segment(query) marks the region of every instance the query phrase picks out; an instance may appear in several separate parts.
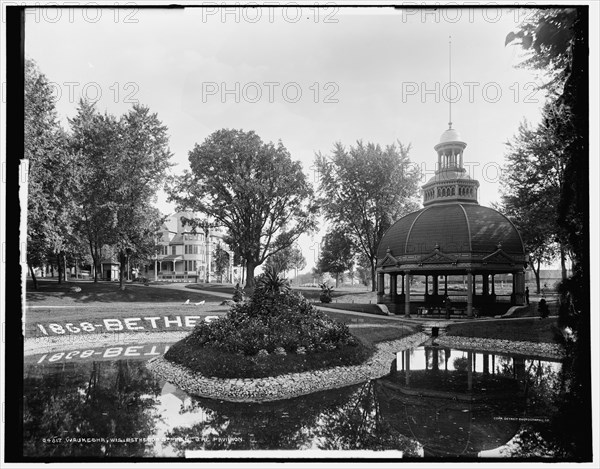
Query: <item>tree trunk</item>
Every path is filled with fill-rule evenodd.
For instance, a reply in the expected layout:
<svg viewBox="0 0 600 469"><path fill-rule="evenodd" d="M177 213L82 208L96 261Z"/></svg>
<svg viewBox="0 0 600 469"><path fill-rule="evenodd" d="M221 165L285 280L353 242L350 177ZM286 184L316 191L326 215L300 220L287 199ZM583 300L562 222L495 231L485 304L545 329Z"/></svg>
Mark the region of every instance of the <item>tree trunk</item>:
<svg viewBox="0 0 600 469"><path fill-rule="evenodd" d="M57 253L56 257L57 259L58 280L58 284L62 284L62 274L63 264L61 263L60 254L61 253Z"/></svg>
<svg viewBox="0 0 600 469"><path fill-rule="evenodd" d="M371 269L371 290L372 292L376 291L376 272L375 263L374 259L370 259Z"/></svg>
<svg viewBox="0 0 600 469"><path fill-rule="evenodd" d="M97 245L91 246L93 245L90 245L90 249L93 262L94 274L94 283L97 283L99 275L98 275L101 270L101 262L100 253Z"/></svg>
<svg viewBox="0 0 600 469"><path fill-rule="evenodd" d="M246 261L246 280L245 289L248 290L253 290L254 286L254 271L256 267L256 263L253 261Z"/></svg>
<svg viewBox="0 0 600 469"><path fill-rule="evenodd" d="M338 287L339 283L339 274L337 271L335 274L335 279L336 283L335 284L336 288Z"/></svg>
<svg viewBox="0 0 600 469"><path fill-rule="evenodd" d="M125 285L124 281L125 277L126 261L126 256L120 252L119 257L119 265L120 269L119 276L119 287L121 291L125 291Z"/></svg>
<svg viewBox="0 0 600 469"><path fill-rule="evenodd" d="M38 288L37 280L35 274L35 273L31 265L32 264L29 264L29 268L31 276L33 283L34 289L37 290Z"/></svg>
<svg viewBox="0 0 600 469"><path fill-rule="evenodd" d="M92 257L92 263L93 273L94 283L97 283L98 279L97 271L98 269L98 264L97 251L95 251L94 246L91 240L91 239L88 238L91 257Z"/></svg>
<svg viewBox="0 0 600 469"><path fill-rule="evenodd" d="M67 263L67 257L66 252L63 252L63 256L64 268L64 279L65 283L68 282L68 277L67 268L68 270Z"/></svg>
<svg viewBox="0 0 600 469"><path fill-rule="evenodd" d="M565 250L563 245L561 243L560 248L560 252L561 268L562 280L566 280L567 278L566 259L566 255Z"/></svg>
<svg viewBox="0 0 600 469"><path fill-rule="evenodd" d="M539 258L535 261L537 261L537 270L536 270L534 262L530 262L530 264L534 273L536 281L536 284L537 294L540 294L541 290L540 283L540 260Z"/></svg>

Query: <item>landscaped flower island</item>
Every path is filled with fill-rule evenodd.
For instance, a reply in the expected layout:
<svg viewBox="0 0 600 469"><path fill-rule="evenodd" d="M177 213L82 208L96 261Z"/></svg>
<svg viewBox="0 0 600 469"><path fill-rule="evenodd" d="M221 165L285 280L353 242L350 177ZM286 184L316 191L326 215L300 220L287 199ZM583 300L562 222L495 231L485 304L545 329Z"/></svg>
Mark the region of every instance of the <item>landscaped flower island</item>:
<svg viewBox="0 0 600 469"><path fill-rule="evenodd" d="M350 333L347 325L329 319L299 294L290 291L288 282L268 271L257 279L256 287L249 301L239 303L233 306L226 317L210 323L199 324L190 335L173 345L164 356L149 360L147 366L154 373L193 395L232 401L258 402L285 399L324 390L343 387L386 375L397 351L422 343L428 336L421 333L400 339L376 344L364 344Z"/></svg>

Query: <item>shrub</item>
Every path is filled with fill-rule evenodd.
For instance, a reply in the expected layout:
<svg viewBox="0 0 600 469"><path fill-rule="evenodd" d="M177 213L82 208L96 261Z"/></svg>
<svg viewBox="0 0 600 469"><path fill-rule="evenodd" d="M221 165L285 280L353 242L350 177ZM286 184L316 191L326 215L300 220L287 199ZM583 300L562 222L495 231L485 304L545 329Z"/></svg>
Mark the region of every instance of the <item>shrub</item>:
<svg viewBox="0 0 600 469"><path fill-rule="evenodd" d="M320 285L321 290L320 297L320 301L323 303L330 303L332 300L332 295L333 287L330 287L328 284L324 283Z"/></svg>
<svg viewBox="0 0 600 469"><path fill-rule="evenodd" d="M339 366L350 366L362 363L372 355L373 349L364 345L354 346L343 346L327 352L299 353L290 353L279 355L273 352L266 355L262 353L252 356L228 353L212 347L198 348L186 341L189 337L173 345L168 351L165 356L168 360L185 366L208 377L227 378L256 378L279 375L289 373L296 373Z"/></svg>
<svg viewBox="0 0 600 469"><path fill-rule="evenodd" d="M273 271L268 271L257 278L256 286L249 301L236 303L231 308L226 317L210 323L200 322L185 340L186 347L197 349L214 350L238 356L242 355L262 360L272 355L297 354L297 349L309 355L322 352L359 347L360 343L349 331L348 326L328 318L314 307L301 294L290 291L288 280L279 278ZM177 355L169 350L167 357Z"/></svg>
<svg viewBox="0 0 600 469"><path fill-rule="evenodd" d="M267 268L264 273L258 276L255 280L255 291L258 290L265 296L269 296L270 297L288 293L291 289L289 280L281 277L271 268Z"/></svg>
<svg viewBox="0 0 600 469"><path fill-rule="evenodd" d="M239 282L235 287L232 300L237 303L243 301L245 296L243 289L239 286Z"/></svg>

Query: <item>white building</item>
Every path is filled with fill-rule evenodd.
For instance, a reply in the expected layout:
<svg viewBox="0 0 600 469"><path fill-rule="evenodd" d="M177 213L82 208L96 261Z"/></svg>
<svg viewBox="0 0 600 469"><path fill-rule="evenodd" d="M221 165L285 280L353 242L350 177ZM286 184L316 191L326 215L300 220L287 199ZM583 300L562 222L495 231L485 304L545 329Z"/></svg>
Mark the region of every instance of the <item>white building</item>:
<svg viewBox="0 0 600 469"><path fill-rule="evenodd" d="M158 251L154 264L150 265L148 269L148 278L154 280L189 282L215 282L221 280L215 272L214 253L219 244L229 254L229 263L222 276L222 283L233 283L239 275L240 268L233 265L233 253L229 246L223 241L225 234L219 227L207 221L203 227L193 227L188 224L184 225L183 218L194 219L199 219L199 215L192 212L178 212L171 215L162 227L157 237Z"/></svg>

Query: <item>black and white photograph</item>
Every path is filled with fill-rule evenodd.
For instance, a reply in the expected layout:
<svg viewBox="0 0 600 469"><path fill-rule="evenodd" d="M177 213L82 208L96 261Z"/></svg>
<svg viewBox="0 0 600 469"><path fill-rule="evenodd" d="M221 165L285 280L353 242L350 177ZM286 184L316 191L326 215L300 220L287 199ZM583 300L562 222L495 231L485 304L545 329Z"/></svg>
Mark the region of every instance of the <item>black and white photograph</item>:
<svg viewBox="0 0 600 469"><path fill-rule="evenodd" d="M145 2L115 0L91 2L2 2L2 178L0 224L2 231L2 467L59 467L68 463L132 467L243 467L371 466L376 467L491 467L503 465L588 469L600 464L598 389L598 218L600 175L598 169L599 3L473 2Z"/></svg>

